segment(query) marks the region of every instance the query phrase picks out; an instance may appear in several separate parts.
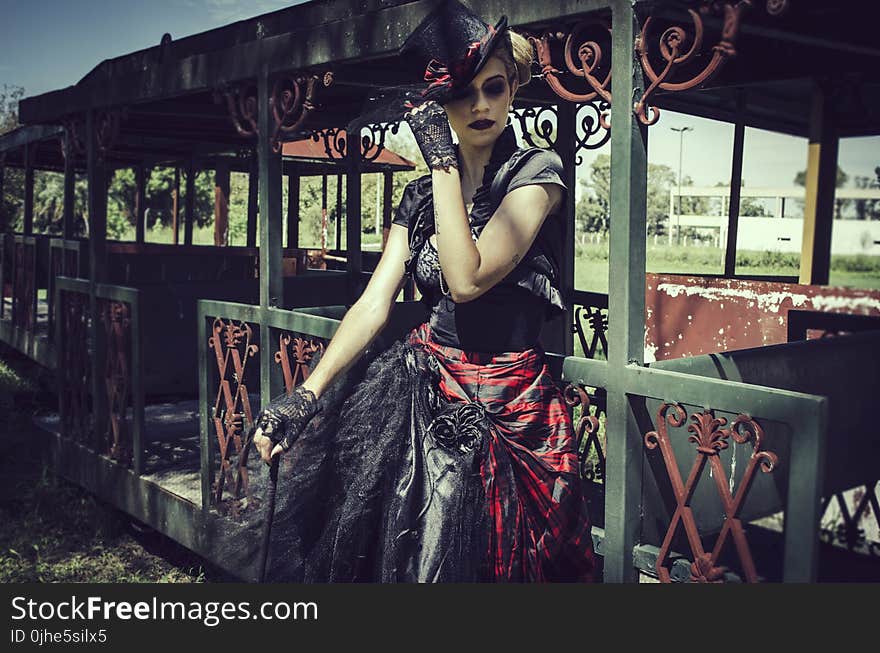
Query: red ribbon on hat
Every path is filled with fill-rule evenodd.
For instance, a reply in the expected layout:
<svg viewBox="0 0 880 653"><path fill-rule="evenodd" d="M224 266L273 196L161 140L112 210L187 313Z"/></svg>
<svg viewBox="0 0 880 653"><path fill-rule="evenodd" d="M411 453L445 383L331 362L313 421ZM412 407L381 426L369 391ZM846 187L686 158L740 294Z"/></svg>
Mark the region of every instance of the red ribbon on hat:
<svg viewBox="0 0 880 653"><path fill-rule="evenodd" d="M440 86L452 87L456 79L460 80L466 77L470 70L475 64L476 58L482 48L495 32L495 28L489 24L486 35L479 40L471 43L463 57L454 65L452 73L447 66L433 58L426 68L423 80L430 82L428 88L423 91L423 95Z"/></svg>

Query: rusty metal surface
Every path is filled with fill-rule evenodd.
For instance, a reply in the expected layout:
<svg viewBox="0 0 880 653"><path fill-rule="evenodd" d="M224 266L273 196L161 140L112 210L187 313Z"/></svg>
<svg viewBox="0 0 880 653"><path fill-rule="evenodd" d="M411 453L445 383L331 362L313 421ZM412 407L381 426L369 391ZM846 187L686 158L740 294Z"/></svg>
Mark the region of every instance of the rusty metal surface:
<svg viewBox="0 0 880 653"><path fill-rule="evenodd" d="M726 61L736 56L736 44L743 15L755 4L753 0L705 0L695 9L687 8L688 23L676 24L671 19L646 16L635 44L635 53L639 60L648 86L633 105L634 113L643 125L653 125L659 120L660 110L650 104L650 98L656 91L677 92L701 87L718 74ZM609 111L612 100L610 58L603 62L603 54L611 50L611 26L607 19L592 17L576 24L567 31L551 31L527 37L534 47L543 78L556 95L570 102L600 102L597 125L606 130L610 130ZM721 17L722 25L716 42L706 48L705 18L715 16ZM787 0L768 0L765 11L772 16L780 16L787 8ZM554 65L554 54L559 58L560 49L564 66ZM572 82L562 81L573 78L579 81L575 85L586 88L572 89Z"/></svg>
<svg viewBox="0 0 880 653"><path fill-rule="evenodd" d="M750 348L787 342L788 312L792 309L863 315L880 315L880 291L826 286L809 286L789 283L658 274L648 274L646 280L646 327L645 360L649 362Z"/></svg>
<svg viewBox="0 0 880 653"><path fill-rule="evenodd" d="M665 91L682 91L698 87L716 75L726 60L737 55L735 46L743 13L752 6L751 0L740 0L735 2L714 2L701 6L699 12L688 9L691 26L669 25L656 40L652 30L655 19L650 16L645 20L636 43L636 50L646 77L651 83L635 106L634 112L644 125L654 125L659 119L659 110L649 105L649 98L658 88ZM688 65L698 60L703 53L704 27L703 16L715 12L723 12L723 25L720 39L711 49L711 57L705 65L700 64L696 72L687 71L683 80L673 82L677 69L687 69ZM664 66L658 73L651 64L651 51L652 47Z"/></svg>
<svg viewBox="0 0 880 653"><path fill-rule="evenodd" d="M245 322L215 318L212 327L212 335L208 340L209 350L213 351L219 376L219 382L212 413L212 419L217 440L220 467L212 493L214 505L223 502L225 489L232 493L232 498L239 498L246 490L248 481L246 463L242 456L244 448L244 421L254 422L245 377L248 361L258 353L260 347L255 343L253 329Z"/></svg>
<svg viewBox="0 0 880 653"><path fill-rule="evenodd" d="M280 365L287 394L291 394L293 389L308 378L310 371L309 365L316 354L323 354L326 343L319 339L295 336L289 333L281 333L279 337L279 349L275 352L274 361Z"/></svg>
<svg viewBox="0 0 880 653"><path fill-rule="evenodd" d="M757 471L771 473L779 461L775 453L762 450L763 428L747 415L738 415L728 428L723 428L727 423L726 418L716 418L710 409L691 415L688 427L688 441L696 445L696 454L685 482L682 477L671 442L668 427L680 428L687 419L686 409L677 404L664 403L659 409L656 419L656 431L647 432L644 437L645 445L649 450L660 449L677 505L666 532L656 563L656 570L661 582L671 582L670 572L666 564L672 551L673 540L680 527L684 529L692 553L691 578L692 582L721 582L727 569L718 563L728 537L733 539L736 554L746 581L757 582L759 578L740 515ZM701 481L707 462L710 468L709 478L713 481L722 502L726 518L710 552L706 550L690 505L696 486ZM731 437L735 446L751 442L752 450L745 472L734 492L726 471L717 453L729 447Z"/></svg>
<svg viewBox="0 0 880 653"><path fill-rule="evenodd" d="M105 329L107 350L105 360L104 381L107 397L108 422L104 430L104 453L114 460L125 465L131 465L133 452L132 435L127 415L132 402L131 389L131 329L130 308L127 303L117 301L98 299L98 309Z"/></svg>
<svg viewBox="0 0 880 653"><path fill-rule="evenodd" d="M301 128L311 112L315 110L315 93L318 86L329 87L333 82L333 73L326 73L320 77L316 74L278 77L274 82L269 97L265 98L269 105L274 125L272 134L268 136L275 152L281 152L282 141L289 139ZM259 131L257 123L259 97L255 83L244 83L235 88L229 88L215 91L214 98L216 103L225 102L230 121L238 135L245 138L257 138Z"/></svg>

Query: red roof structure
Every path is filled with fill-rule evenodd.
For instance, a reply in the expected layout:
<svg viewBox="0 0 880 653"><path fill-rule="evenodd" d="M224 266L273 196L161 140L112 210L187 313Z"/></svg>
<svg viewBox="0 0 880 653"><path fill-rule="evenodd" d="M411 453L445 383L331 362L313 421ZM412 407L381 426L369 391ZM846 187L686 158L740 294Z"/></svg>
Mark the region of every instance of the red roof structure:
<svg viewBox="0 0 880 653"><path fill-rule="evenodd" d="M282 153L283 157L290 157L310 159L330 160L322 142L309 139L288 142L283 144ZM415 168L416 164L385 147L372 162L378 164L385 164ZM371 158L375 153L377 145L373 145L368 151L364 153L366 158ZM341 129L337 138L346 139L346 131Z"/></svg>

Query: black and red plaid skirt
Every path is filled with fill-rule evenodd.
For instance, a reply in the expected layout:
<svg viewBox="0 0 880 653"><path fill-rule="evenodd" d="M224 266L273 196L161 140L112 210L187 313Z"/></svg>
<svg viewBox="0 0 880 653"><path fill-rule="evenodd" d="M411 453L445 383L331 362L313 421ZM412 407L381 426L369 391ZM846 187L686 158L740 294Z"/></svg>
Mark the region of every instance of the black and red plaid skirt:
<svg viewBox="0 0 880 653"><path fill-rule="evenodd" d="M269 578L278 582L468 582L591 581L594 557L586 503L579 475L575 432L564 400L539 349L497 354L473 353L435 343L425 323L403 338L372 354L341 376L320 398L321 410L282 459L269 554ZM260 493L262 470L253 470L252 485ZM259 531L263 518L255 508L250 526Z"/></svg>
<svg viewBox="0 0 880 653"><path fill-rule="evenodd" d="M429 325L423 324L410 334L410 342L421 346L437 361L440 373L439 388L443 400L457 406L478 405L485 417L479 470L484 492L488 522L487 570L490 579L497 581L591 581L594 562L590 524L580 478L575 433L565 401L551 374L541 349L491 354L466 351L432 342Z"/></svg>

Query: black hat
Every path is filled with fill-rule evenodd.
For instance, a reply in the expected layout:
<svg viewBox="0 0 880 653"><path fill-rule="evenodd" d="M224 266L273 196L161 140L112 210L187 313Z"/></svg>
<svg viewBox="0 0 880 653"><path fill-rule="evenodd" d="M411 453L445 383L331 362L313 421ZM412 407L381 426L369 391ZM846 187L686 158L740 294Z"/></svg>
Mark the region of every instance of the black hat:
<svg viewBox="0 0 880 653"><path fill-rule="evenodd" d="M465 89L485 64L499 42L509 42L506 37L507 19L505 15L493 26L484 22L480 17L456 0L444 0L420 24L402 46L400 53L416 53L428 61L424 76L429 85L422 93L425 99L443 102L453 99Z"/></svg>

